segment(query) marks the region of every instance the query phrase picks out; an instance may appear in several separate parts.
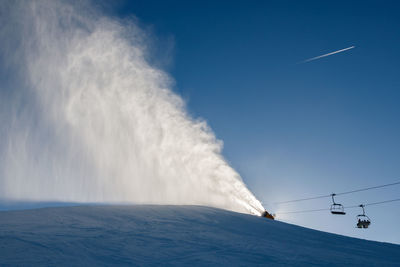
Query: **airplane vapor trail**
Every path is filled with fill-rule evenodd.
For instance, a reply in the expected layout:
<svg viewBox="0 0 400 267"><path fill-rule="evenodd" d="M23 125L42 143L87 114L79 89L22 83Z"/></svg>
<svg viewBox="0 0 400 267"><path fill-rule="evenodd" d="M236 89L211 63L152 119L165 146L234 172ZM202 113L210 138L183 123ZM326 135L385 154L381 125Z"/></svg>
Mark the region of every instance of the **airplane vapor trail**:
<svg viewBox="0 0 400 267"><path fill-rule="evenodd" d="M312 61L325 57L339 53L355 48L355 46L351 46L351 47L346 48L332 52L325 54L315 57L307 59L299 63L304 63Z"/></svg>

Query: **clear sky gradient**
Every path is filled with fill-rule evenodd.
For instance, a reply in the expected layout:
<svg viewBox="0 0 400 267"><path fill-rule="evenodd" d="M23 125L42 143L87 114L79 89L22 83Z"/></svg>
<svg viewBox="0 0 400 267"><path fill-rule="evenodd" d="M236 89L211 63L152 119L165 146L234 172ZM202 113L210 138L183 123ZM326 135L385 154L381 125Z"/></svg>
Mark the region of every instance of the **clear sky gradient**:
<svg viewBox="0 0 400 267"><path fill-rule="evenodd" d="M240 173L248 186L271 212L287 211L330 207L330 198L278 206L272 202L344 191L394 182L400 180L400 21L398 1L157 1L120 1L106 8L112 15L124 18L135 16L150 33L152 42L151 53L154 63L167 71L176 81L175 89L187 102L189 112L195 117L202 117L209 123L219 139L224 141L224 155ZM400 217L400 201L390 204L368 207L366 211L372 220L371 229L363 231L355 228L355 217L360 210L356 209L348 210L348 216L336 217L324 212L279 216L281 220L317 229L369 239L400 243L400 233L397 227ZM400 198L400 185L388 188L369 191L338 197L337 202L350 205ZM352 46L356 48L309 62L297 64L307 59L342 49Z"/></svg>

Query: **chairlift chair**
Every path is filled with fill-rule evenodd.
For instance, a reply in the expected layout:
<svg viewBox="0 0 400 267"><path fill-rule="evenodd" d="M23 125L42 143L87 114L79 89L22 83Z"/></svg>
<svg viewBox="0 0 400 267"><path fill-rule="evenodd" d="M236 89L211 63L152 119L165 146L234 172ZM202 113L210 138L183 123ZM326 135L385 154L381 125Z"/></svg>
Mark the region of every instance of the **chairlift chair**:
<svg viewBox="0 0 400 267"><path fill-rule="evenodd" d="M364 207L366 207L362 204L358 206L361 207L363 211L363 214L357 215L357 228L361 228L365 229L368 228L371 223L371 221L369 217L365 214L365 210Z"/></svg>
<svg viewBox="0 0 400 267"><path fill-rule="evenodd" d="M331 214L338 215L344 215L347 213L345 213L343 205L335 202L334 197L337 194L331 194L333 204L332 204L330 208Z"/></svg>

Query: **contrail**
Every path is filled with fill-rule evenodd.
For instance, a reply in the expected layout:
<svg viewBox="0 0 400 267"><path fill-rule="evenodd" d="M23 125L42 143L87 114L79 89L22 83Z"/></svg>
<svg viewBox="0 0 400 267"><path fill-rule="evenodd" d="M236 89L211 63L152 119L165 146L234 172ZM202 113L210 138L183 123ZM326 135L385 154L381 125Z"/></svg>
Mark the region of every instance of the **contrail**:
<svg viewBox="0 0 400 267"><path fill-rule="evenodd" d="M304 63L319 59L325 57L333 55L339 53L355 48L355 46L351 46L351 47L346 48L332 52L325 54L315 57L307 59L299 63Z"/></svg>

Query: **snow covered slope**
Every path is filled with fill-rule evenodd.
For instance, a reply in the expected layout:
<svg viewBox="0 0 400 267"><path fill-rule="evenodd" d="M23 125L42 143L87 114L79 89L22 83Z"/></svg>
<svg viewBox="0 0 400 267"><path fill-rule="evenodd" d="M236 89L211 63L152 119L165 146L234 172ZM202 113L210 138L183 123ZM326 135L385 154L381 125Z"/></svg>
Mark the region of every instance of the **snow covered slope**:
<svg viewBox="0 0 400 267"><path fill-rule="evenodd" d="M78 266L133 265L137 266L194 265L208 266L213 265L238 265L242 266L259 265L280 266L284 265L299 266L400 266L400 245L368 241L321 232L263 218L206 207L190 206L145 206L90 206L60 207L0 212L0 265Z"/></svg>

